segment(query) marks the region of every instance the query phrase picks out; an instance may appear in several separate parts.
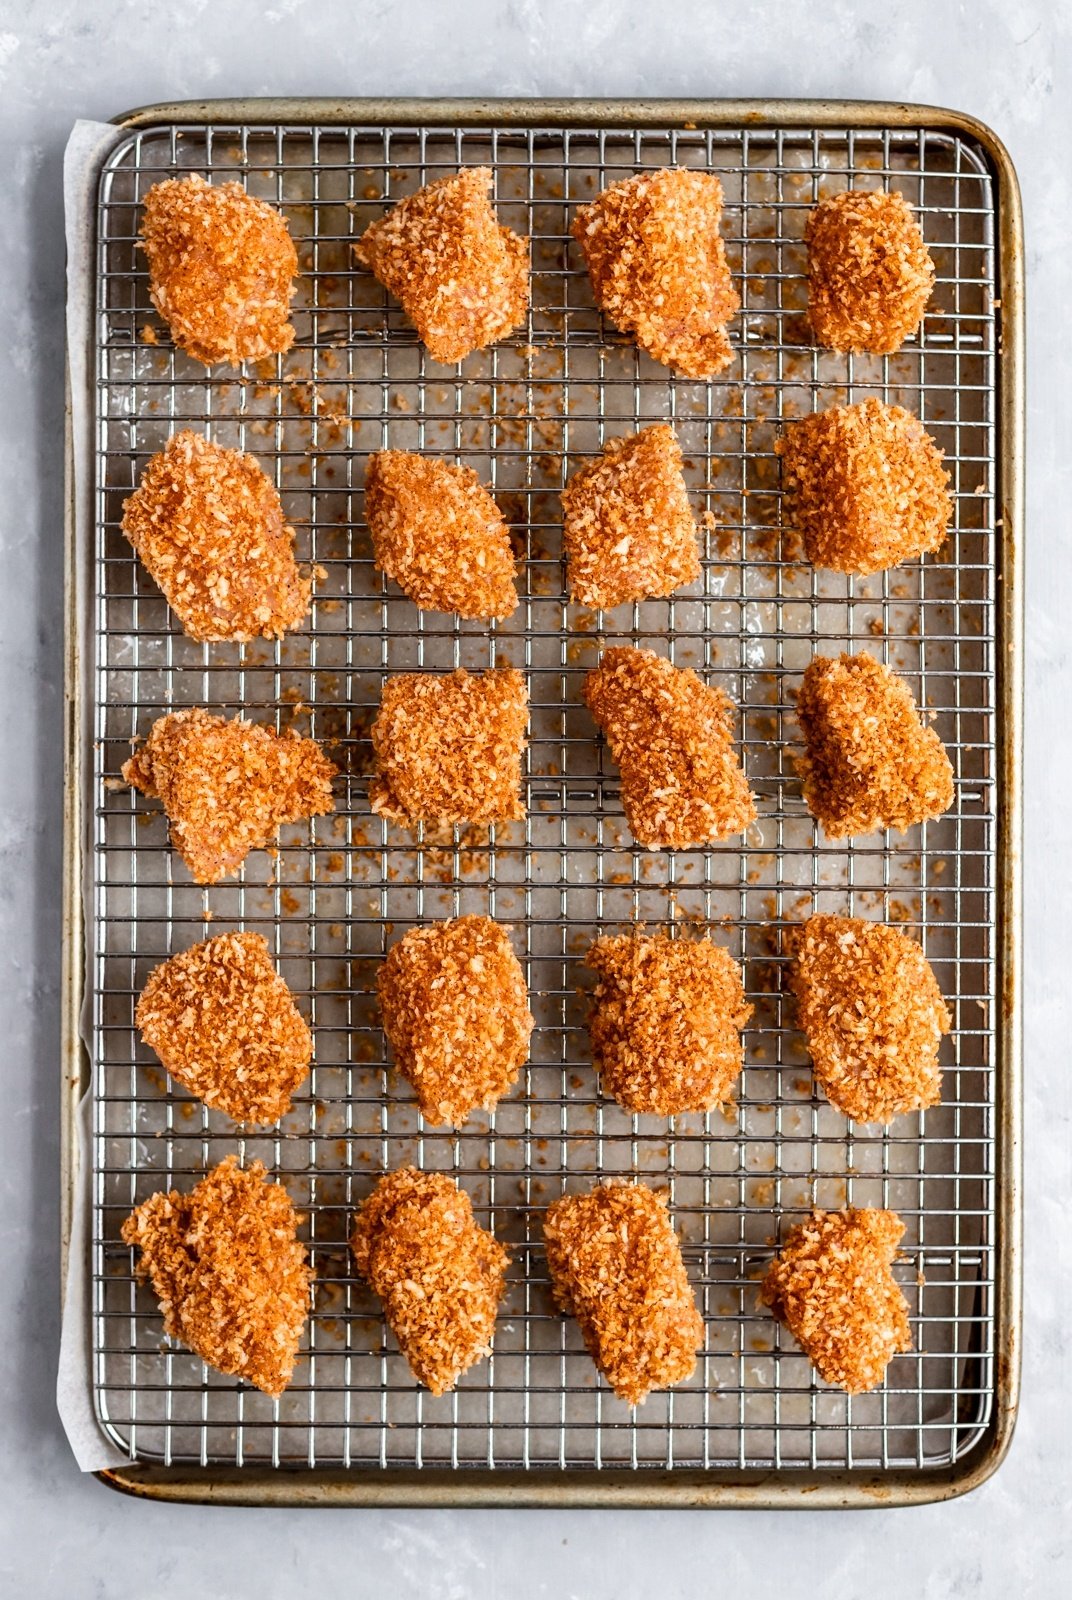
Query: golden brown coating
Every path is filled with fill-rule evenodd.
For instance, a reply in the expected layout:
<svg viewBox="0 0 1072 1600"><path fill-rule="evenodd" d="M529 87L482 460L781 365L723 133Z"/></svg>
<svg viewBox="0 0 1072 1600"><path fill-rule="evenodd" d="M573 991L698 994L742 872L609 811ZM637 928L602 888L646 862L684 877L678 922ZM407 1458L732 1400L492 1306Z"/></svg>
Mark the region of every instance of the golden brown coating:
<svg viewBox="0 0 1072 1600"><path fill-rule="evenodd" d="M659 423L631 436L609 440L600 456L576 470L561 494L564 511L563 540L568 562L568 580L572 600L588 606L611 608L628 601L666 595L697 578L700 572L698 539L682 471L682 451L672 427Z"/></svg>
<svg viewBox="0 0 1072 1600"><path fill-rule="evenodd" d="M368 790L372 812L411 827L420 822L490 824L518 819L525 814L520 791L528 716L528 694L524 675L511 667L473 674L459 668L448 674L401 674L386 679L380 707L370 733L377 765Z"/></svg>
<svg viewBox="0 0 1072 1600"><path fill-rule="evenodd" d="M525 321L529 303L529 241L499 224L489 198L493 178L490 167L469 167L440 179L395 204L382 218L370 225L354 248L355 255L399 302L435 361L452 364L508 335Z"/></svg>
<svg viewBox="0 0 1072 1600"><path fill-rule="evenodd" d="M219 362L234 364L288 351L295 332L289 318L299 260L285 218L274 207L249 195L238 181L213 186L195 174L154 184L146 196L141 236L149 265L151 298L179 346L207 366Z"/></svg>
<svg viewBox="0 0 1072 1600"><path fill-rule="evenodd" d="M723 195L719 179L710 173L668 167L652 173L642 173L613 184L577 211L571 230L584 255L597 303L622 331L630 333L654 359L692 378L708 378L723 370L734 357L725 326L741 307L727 264L724 244L719 230Z"/></svg>
<svg viewBox="0 0 1072 1600"><path fill-rule="evenodd" d="M836 1212L817 1211L791 1231L780 1253L774 1259L760 1287L760 1299L789 1330L824 1381L852 1393L866 1392L882 1382L892 1356L912 1348L907 1302L891 1271L905 1227L897 1213L874 1208L848 1209Z"/></svg>
<svg viewBox="0 0 1072 1600"><path fill-rule="evenodd" d="M153 1049L171 1076L208 1106L221 1110L239 1122L267 1124L276 1122L289 1109L292 1093L307 1078L313 1040L284 980L273 965L265 939L257 933L228 932L195 945L164 962L150 974L137 1003L135 1021L145 1043Z"/></svg>
<svg viewBox="0 0 1072 1600"><path fill-rule="evenodd" d="M138 1276L149 1281L160 1304L165 1330L219 1372L246 1380L275 1399L285 1390L292 1376L302 1332L308 1313L313 1273L297 1234L298 1217L284 1186L268 1180L260 1161L241 1171L232 1155L207 1174L187 1195L175 1190L154 1194L124 1221L121 1232L123 1243L139 1249Z"/></svg>
<svg viewBox="0 0 1072 1600"><path fill-rule="evenodd" d="M820 914L811 916L795 936L790 982L797 1000L799 1026L806 1035L815 1077L834 1106L855 1121L889 1123L895 1116L939 1103L941 1072L937 1058L941 1039L952 1023L933 972L918 943L896 928L864 919Z"/></svg>
<svg viewBox="0 0 1072 1600"><path fill-rule="evenodd" d="M514 559L508 528L496 502L472 469L441 460L401 451L382 451L370 456L366 472L365 510L377 566L421 608L458 613L461 617L481 619L508 617L518 606Z"/></svg>
<svg viewBox="0 0 1072 1600"><path fill-rule="evenodd" d="M377 986L384 1027L398 1069L414 1088L423 1117L435 1123L461 1125L476 1106L490 1109L515 1082L527 1055L534 1020L529 1010L524 972L512 948L507 930L487 916L471 915L409 930L389 952L378 974Z"/></svg>
<svg viewBox="0 0 1072 1600"><path fill-rule="evenodd" d="M832 840L892 827L902 832L916 824L939 817L954 803L953 768L937 732L923 725L910 689L897 673L865 652L832 658L815 656L805 672L795 707L807 747L798 762L806 805Z"/></svg>
<svg viewBox="0 0 1072 1600"><path fill-rule="evenodd" d="M630 647L613 647L605 651L597 668L586 676L584 701L604 732L621 773L621 795L629 828L638 842L654 850L698 847L743 832L756 817L754 801L732 744L733 702L718 688L706 686L693 670L678 668L652 651Z"/></svg>
<svg viewBox="0 0 1072 1600"><path fill-rule="evenodd" d="M791 524L802 534L807 558L818 567L864 575L886 569L940 548L947 536L952 508L942 454L914 414L871 397L856 405L834 406L789 424L774 448L782 458L787 509Z"/></svg>
<svg viewBox="0 0 1072 1600"><path fill-rule="evenodd" d="M278 492L252 455L218 446L197 433L185 429L171 437L164 449L149 461L138 488L123 506L122 530L175 611L187 636L199 641L248 640L258 636L277 637L300 623L309 610L311 583L299 571L293 555L294 531L285 521Z"/></svg>
<svg viewBox="0 0 1072 1600"><path fill-rule="evenodd" d="M808 247L808 315L817 343L835 350L893 353L919 328L934 283L935 268L914 215L901 193L851 190L824 198L810 213L804 234Z"/></svg>
<svg viewBox="0 0 1072 1600"><path fill-rule="evenodd" d="M416 1379L438 1396L451 1391L463 1373L490 1353L499 1303L503 1299L508 1253L491 1232L475 1222L469 1195L444 1173L424 1173L409 1166L382 1178L355 1217L351 1242L357 1270L383 1302L385 1319Z"/></svg>
<svg viewBox="0 0 1072 1600"><path fill-rule="evenodd" d="M588 1019L594 1061L604 1090L631 1112L666 1115L712 1109L727 1100L743 1066L741 1031L753 1012L745 997L740 969L726 950L709 939L671 938L661 932L653 936L628 935L598 938L586 953L585 964L599 974Z"/></svg>
<svg viewBox="0 0 1072 1600"><path fill-rule="evenodd" d="M122 767L123 779L146 796L160 800L169 819L171 839L197 883L213 883L236 872L249 851L271 845L281 825L333 811L331 782L337 771L315 740L234 719L215 716L198 707L161 716L153 725L145 742Z"/></svg>
<svg viewBox="0 0 1072 1600"><path fill-rule="evenodd" d="M544 1220L545 1245L555 1300L561 1309L576 1318L589 1353L617 1396L632 1406L642 1403L650 1392L689 1378L696 1367L696 1354L704 1339L704 1326L689 1283L679 1243L668 1210L666 1197L641 1184L611 1182L597 1185L584 1194L564 1196L549 1207Z"/></svg>

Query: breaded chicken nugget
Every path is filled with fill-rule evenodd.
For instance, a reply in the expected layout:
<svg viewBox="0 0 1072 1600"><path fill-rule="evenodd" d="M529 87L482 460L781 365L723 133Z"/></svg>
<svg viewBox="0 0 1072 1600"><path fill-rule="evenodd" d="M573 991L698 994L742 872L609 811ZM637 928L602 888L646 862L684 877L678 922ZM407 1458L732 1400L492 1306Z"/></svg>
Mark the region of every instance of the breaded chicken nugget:
<svg viewBox="0 0 1072 1600"><path fill-rule="evenodd" d="M227 932L195 945L164 962L151 973L136 1004L135 1021L146 1044L154 1050L171 1076L210 1107L222 1110L237 1121L258 1124L274 1123L288 1111L293 1091L306 1079L312 1055L312 1038L285 982L273 965L265 939L257 933Z"/></svg>
<svg viewBox="0 0 1072 1600"><path fill-rule="evenodd" d="M220 1163L186 1195L178 1191L159 1192L135 1209L122 1225L122 1242L139 1249L138 1276L149 1280L163 1313L165 1331L219 1372L244 1379L275 1399L289 1384L308 1312L313 1274L297 1234L298 1217L283 1185L266 1180L265 1168L259 1161L240 1171L233 1156Z"/></svg>
<svg viewBox="0 0 1072 1600"><path fill-rule="evenodd" d="M732 282L719 229L723 195L719 179L712 174L679 168L669 168L634 176L611 185L588 204L579 206L571 230L585 257L597 304L623 332L634 334L638 344L656 360L692 378L710 378L725 368L734 357L725 326L741 307Z"/></svg>
<svg viewBox="0 0 1072 1600"><path fill-rule="evenodd" d="M798 1006L798 1025L806 1035L815 1077L834 1106L858 1122L890 1122L895 1116L937 1104L940 1098L939 1048L942 1035L948 1032L952 1022L932 970L918 943L896 928L862 919L821 914L810 917L796 935L790 981Z"/></svg>
<svg viewBox="0 0 1072 1600"><path fill-rule="evenodd" d="M309 610L311 584L299 571L293 555L294 529L285 521L278 492L252 455L221 447L188 429L172 435L164 449L149 461L138 488L123 506L122 530L175 611L187 636L199 641L248 640L258 636L276 637L299 625Z"/></svg>
<svg viewBox="0 0 1072 1600"><path fill-rule="evenodd" d="M193 708L162 716L153 725L144 744L122 767L123 780L145 795L160 800L169 819L171 840L199 884L213 883L235 872L250 851L270 845L282 824L331 812L334 808L330 783L338 770L313 739L277 733L272 729Z"/></svg>
<svg viewBox="0 0 1072 1600"><path fill-rule="evenodd" d="M897 1213L873 1208L849 1209L837 1212L816 1210L790 1233L780 1253L774 1258L760 1288L760 1299L789 1330L824 1381L854 1394L869 1390L882 1382L892 1356L912 1348L907 1302L891 1271L905 1227Z"/></svg>
<svg viewBox="0 0 1072 1600"><path fill-rule="evenodd" d="M450 365L508 335L525 321L529 303L529 241L499 224L488 196L492 182L491 168L475 166L444 177L399 201L384 217L372 224L354 246L355 255L399 302L434 360Z"/></svg>
<svg viewBox="0 0 1072 1600"><path fill-rule="evenodd" d="M753 1012L745 998L740 969L726 950L709 939L672 939L662 933L652 936L628 935L596 939L586 955L584 964L599 974L588 1018L594 1060L604 1090L631 1112L667 1115L713 1108L727 1100L743 1066L741 1031Z"/></svg>
<svg viewBox="0 0 1072 1600"><path fill-rule="evenodd" d="M887 828L904 831L915 824L939 817L954 803L953 768L937 732L923 725L910 689L901 677L866 652L834 658L815 656L805 672L795 707L805 740L805 752L798 760L805 801L829 839L837 839Z"/></svg>
<svg viewBox="0 0 1072 1600"><path fill-rule="evenodd" d="M195 174L155 184L146 195L141 236L150 268L150 298L169 326L176 344L207 366L222 361L233 365L289 350L295 336L289 317L299 260L285 219L274 207L249 195L238 181L213 186Z"/></svg>
<svg viewBox="0 0 1072 1600"><path fill-rule="evenodd" d="M438 1396L452 1390L463 1373L490 1353L498 1307L503 1297L508 1254L492 1233L475 1222L469 1195L443 1173L424 1173L411 1167L395 1171L381 1179L356 1216L351 1241L357 1271L383 1302L385 1319L416 1379Z"/></svg>
<svg viewBox="0 0 1072 1600"><path fill-rule="evenodd" d="M441 460L399 451L381 451L368 458L365 489L365 509L377 568L393 579L420 608L452 612L467 618L504 618L518 607L514 558L507 525L495 501L472 469Z"/></svg>
<svg viewBox="0 0 1072 1600"><path fill-rule="evenodd" d="M378 975L377 986L384 1027L398 1068L415 1089L423 1117L435 1123L462 1124L475 1107L491 1108L515 1082L526 1057L534 1021L528 1007L525 977L505 929L486 916L472 915L409 930L388 953Z"/></svg>
<svg viewBox="0 0 1072 1600"><path fill-rule="evenodd" d="M584 605L611 608L627 601L666 595L700 575L698 539L682 471L682 451L672 427L659 423L631 436L607 441L601 457L587 463L573 474L562 493L564 513L563 540L568 562L568 580L572 599Z"/></svg>
<svg viewBox="0 0 1072 1600"><path fill-rule="evenodd" d="M665 1197L640 1184L607 1182L583 1194L564 1196L549 1207L544 1220L545 1245L555 1300L561 1309L576 1318L589 1354L618 1397L635 1407L652 1392L691 1377L704 1336L704 1324L696 1305Z"/></svg>
<svg viewBox="0 0 1072 1600"><path fill-rule="evenodd" d="M856 574L876 573L940 548L947 536L952 510L942 453L914 414L871 397L858 405L836 406L789 424L774 448L782 458L787 511L792 525L802 533L807 558L818 567Z"/></svg>
<svg viewBox="0 0 1072 1600"><path fill-rule="evenodd" d="M514 820L525 815L520 790L528 717L528 694L524 675L510 667L473 674L459 668L448 674L399 674L385 681L379 711L370 732L377 765L368 790L372 812L411 827L418 822L487 824Z"/></svg>
<svg viewBox="0 0 1072 1600"><path fill-rule="evenodd" d="M934 283L935 268L911 209L900 193L852 190L825 198L810 213L804 234L808 247L808 315L818 344L837 350L893 353L919 328Z"/></svg>
<svg viewBox="0 0 1072 1600"><path fill-rule="evenodd" d="M613 647L605 651L598 667L586 675L584 701L604 733L621 772L621 796L629 828L638 842L654 850L698 847L743 832L756 817L755 804L732 744L732 701L718 688L706 686L693 670L678 668L652 651L630 647Z"/></svg>

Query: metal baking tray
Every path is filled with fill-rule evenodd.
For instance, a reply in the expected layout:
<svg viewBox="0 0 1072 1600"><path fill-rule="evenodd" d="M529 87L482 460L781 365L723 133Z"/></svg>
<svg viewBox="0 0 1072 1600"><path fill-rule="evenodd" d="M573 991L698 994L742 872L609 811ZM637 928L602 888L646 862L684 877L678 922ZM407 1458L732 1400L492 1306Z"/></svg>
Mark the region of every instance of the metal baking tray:
<svg viewBox="0 0 1072 1600"><path fill-rule="evenodd" d="M997 138L968 116L915 106L791 102L225 101L146 108L116 120L129 131L100 171L96 293L95 540L88 593L69 580L70 639L88 621L94 658L69 648L66 1039L69 1207L76 1096L92 1087L92 1378L99 1425L130 1460L107 1481L158 1498L254 1502L623 1505L853 1505L927 1500L963 1492L995 1469L1011 1437L1017 1397L1019 1298L1019 849L1022 248L1016 176ZM131 1205L159 1187L185 1186L228 1152L265 1159L303 1211L318 1279L304 1362L278 1405L165 1341L153 1295L135 1285L118 1227ZM319 579L310 626L277 644L199 646L185 639L117 529L123 499L173 428L192 424L253 451L276 481ZM922 939L953 1011L941 1106L882 1131L853 1126L815 1094L781 983L781 924L818 908L896 918ZM599 1095L584 1040L580 955L592 935L634 922L707 921L745 963L754 1009L735 1114L635 1119ZM537 1214L567 1184L632 1173L667 1186L708 1335L694 1379L630 1412L597 1378L574 1327L552 1309ZM567 229L572 207L618 176L667 163L698 165L722 177L729 256L742 294L734 366L710 385L673 377L600 320ZM531 1061L515 1094L453 1134L425 1127L387 1062L372 995L376 965L392 935L420 920L480 909L514 925L537 1016ZM946 552L865 581L811 571L782 541L775 441L783 418L868 393L911 406L947 450L957 514ZM602 640L652 644L726 688L741 708L740 741L761 816L743 844L667 856L634 849L624 828L616 778L578 696ZM115 782L131 744L167 706L241 709L329 740L342 766L336 817L285 830L278 857L253 856L237 881L199 889L168 849L163 814ZM456 1174L514 1256L493 1357L438 1401L415 1386L347 1256L348 1219L380 1171L408 1160ZM255 372L207 371L174 349L152 309L136 240L139 198L162 175L189 170L243 182L287 212L302 261L294 350ZM316 1031L312 1080L277 1130L252 1138L174 1089L135 1035L132 1007L153 964L229 926L263 931ZM413 837L370 816L363 772L367 727L386 672L509 662L528 671L533 703L525 822L476 836ZM792 691L812 651L867 647L905 673L953 755L956 807L912 834L826 843L805 811L793 765ZM397 308L351 257L350 242L386 203L462 163L492 165L501 218L533 241L533 305L527 328L455 370L431 364ZM696 511L710 511L702 581L671 599L596 617L564 602L556 491L604 438L665 416L681 435ZM891 1204L908 1223L900 1276L910 1300L916 1351L895 1361L883 1389L853 1399L824 1387L755 1297L778 1233L811 1204ZM364 453L388 445L457 456L493 485L525 540L521 608L492 627L419 613L374 572L360 504ZM895 357L839 356L804 343L803 222L819 193L851 184L898 186L920 213L939 276L923 332Z"/></svg>

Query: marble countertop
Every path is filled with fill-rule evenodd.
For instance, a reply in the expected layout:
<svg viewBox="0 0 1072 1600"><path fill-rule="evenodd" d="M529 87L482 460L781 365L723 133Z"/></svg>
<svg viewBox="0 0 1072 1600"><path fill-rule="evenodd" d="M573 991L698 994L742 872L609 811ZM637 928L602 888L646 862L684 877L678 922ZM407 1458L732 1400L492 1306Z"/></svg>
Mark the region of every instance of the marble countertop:
<svg viewBox="0 0 1072 1600"><path fill-rule="evenodd" d="M903 0L897 8L864 0L792 0L787 4L684 0L658 14L638 0L362 0L188 0L182 10L143 0L0 0L0 575L0 671L4 760L0 784L0 1009L7 1041L0 1141L0 1589L13 1596L292 1596L328 1586L392 1597L680 1597L772 1587L822 1600L901 1595L1065 1595L1072 1583L1072 1480L1066 1443L1072 1424L1072 1236L1065 1217L1072 1181L1066 1046L1070 1002L1063 941L1053 937L1072 908L1055 800L1072 774L1066 698L1072 691L1072 568L1064 548L1072 474L1057 398L1067 355L1060 321L1072 300L1068 246L1072 9L1048 0ZM990 123L1007 144L1020 173L1026 212L1029 295L1026 902L1027 1278L1023 1406L1010 1457L995 1477L965 1500L910 1511L837 1513L271 1512L140 1505L78 1475L58 1422L53 1398L58 1334L58 1105L62 755L63 147L73 122L168 98L289 93L744 96L837 96L919 101L962 108Z"/></svg>

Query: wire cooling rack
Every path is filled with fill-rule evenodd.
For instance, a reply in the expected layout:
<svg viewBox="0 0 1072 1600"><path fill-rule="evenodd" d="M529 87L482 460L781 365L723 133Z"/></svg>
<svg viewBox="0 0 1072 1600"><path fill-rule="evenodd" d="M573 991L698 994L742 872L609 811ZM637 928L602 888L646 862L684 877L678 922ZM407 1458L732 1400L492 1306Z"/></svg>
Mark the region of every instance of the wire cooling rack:
<svg viewBox="0 0 1072 1600"><path fill-rule="evenodd" d="M103 1430L136 1463L415 1472L658 1469L915 1472L954 1467L986 1433L995 1401L996 695L995 676L997 275L994 179L985 153L968 134L940 129L228 125L149 125L118 144L99 180L91 1020L94 1094L92 1244L94 1392ZM227 1154L263 1159L300 1206L317 1278L304 1359L281 1402L217 1375L163 1335L159 1312L118 1235L129 1209L161 1187L185 1187ZM200 645L186 639L118 530L122 504L151 454L183 425L253 452L277 484L318 582L310 625L278 644ZM815 1094L783 986L783 926L821 908L894 920L921 939L952 1010L941 1106L882 1130L852 1125ZM735 1109L725 1114L634 1118L599 1095L584 1032L583 951L594 936L641 920L651 927L705 923L745 966L753 1014ZM601 320L568 230L572 208L621 175L671 163L717 171L725 188L724 234L742 300L734 366L710 385L674 378ZM631 1412L597 1378L574 1326L552 1308L541 1241L540 1210L564 1190L622 1173L667 1186L707 1336L694 1379ZM538 1025L517 1091L455 1132L426 1127L388 1061L373 999L377 962L408 925L478 910L512 924ZM869 393L914 409L947 453L956 517L945 551L867 580L811 571L782 529L775 443L783 419ZM612 641L647 644L726 688L740 708L740 747L760 812L746 839L707 851L653 854L633 847L623 823L617 775L580 700L583 676ZM416 1387L347 1256L348 1221L380 1173L408 1161L455 1174L513 1256L493 1355L440 1400ZM244 373L205 369L175 350L151 306L137 238L140 199L161 176L189 171L240 182L286 211L302 263L293 351ZM316 1034L316 1068L279 1127L254 1138L177 1090L136 1035L133 1006L155 963L228 927L262 931ZM277 855L253 855L236 880L201 890L168 847L164 814L118 781L132 744L165 709L195 704L316 735L340 762L336 815L286 829ZM528 672L532 704L524 822L479 833L409 834L369 814L367 729L388 672L512 663ZM949 749L957 778L954 809L923 829L829 844L806 814L794 765L793 691L813 651L869 650L904 673ZM350 243L387 204L462 163L491 165L500 219L533 239L532 311L523 331L454 369L431 363L395 305L353 260ZM914 1346L875 1394L852 1398L826 1388L756 1298L757 1282L784 1230L814 1203L891 1205L908 1225L898 1276L910 1301ZM565 603L557 494L569 473L607 438L664 417L677 429L705 544L702 580L669 599L597 615ZM513 619L489 626L419 612L373 570L361 494L366 453L390 445L467 461L492 485L518 534L522 602ZM841 356L806 344L803 224L818 196L846 186L897 187L917 210L938 271L922 334L895 357Z"/></svg>

